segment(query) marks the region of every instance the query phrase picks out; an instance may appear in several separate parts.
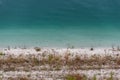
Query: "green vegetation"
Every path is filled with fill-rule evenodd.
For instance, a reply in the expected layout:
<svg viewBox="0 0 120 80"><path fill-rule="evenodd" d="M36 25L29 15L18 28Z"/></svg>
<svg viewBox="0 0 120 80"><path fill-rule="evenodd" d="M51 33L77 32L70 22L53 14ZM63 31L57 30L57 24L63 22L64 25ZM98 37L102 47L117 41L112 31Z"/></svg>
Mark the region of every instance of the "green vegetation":
<svg viewBox="0 0 120 80"><path fill-rule="evenodd" d="M114 73L113 75L113 72L110 73L110 78L107 79L110 80L114 80L113 77Z"/></svg>
<svg viewBox="0 0 120 80"><path fill-rule="evenodd" d="M66 80L75 80L77 79L73 76L68 76L67 75Z"/></svg>
<svg viewBox="0 0 120 80"><path fill-rule="evenodd" d="M96 75L94 75L93 78L93 80L97 80Z"/></svg>
<svg viewBox="0 0 120 80"><path fill-rule="evenodd" d="M6 55L2 52L0 52L0 56Z"/></svg>
<svg viewBox="0 0 120 80"><path fill-rule="evenodd" d="M84 76L79 74L69 74L66 76L66 80L83 80L84 78Z"/></svg>

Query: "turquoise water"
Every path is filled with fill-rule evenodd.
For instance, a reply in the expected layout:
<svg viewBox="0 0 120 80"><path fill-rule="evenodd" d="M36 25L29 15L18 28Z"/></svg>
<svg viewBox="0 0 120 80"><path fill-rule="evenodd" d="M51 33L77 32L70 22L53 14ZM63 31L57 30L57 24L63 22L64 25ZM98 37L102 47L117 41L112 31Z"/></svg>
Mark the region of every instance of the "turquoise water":
<svg viewBox="0 0 120 80"><path fill-rule="evenodd" d="M12 46L32 46L53 47L66 47L72 45L76 47L85 47L94 46L103 47L115 45L119 45L120 43L120 1L118 0L101 0L103 1L97 0L0 0L0 45L1 47Z"/></svg>

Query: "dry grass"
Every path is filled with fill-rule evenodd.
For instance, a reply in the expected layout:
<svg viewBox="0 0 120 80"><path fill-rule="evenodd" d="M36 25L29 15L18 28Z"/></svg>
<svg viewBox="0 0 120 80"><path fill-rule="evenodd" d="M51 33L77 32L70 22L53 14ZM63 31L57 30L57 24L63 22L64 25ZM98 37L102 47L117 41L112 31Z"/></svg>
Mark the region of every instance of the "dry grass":
<svg viewBox="0 0 120 80"><path fill-rule="evenodd" d="M12 70L17 70L17 68L22 67L26 67L30 68L27 70L31 69L36 66L48 65L52 68L57 69L55 70L59 70L64 66L68 66L70 70L71 69L77 69L75 70L80 69L95 69L99 68L97 69L103 68L102 66L108 65L110 69L111 67L112 69L113 64L116 69L119 65L120 67L120 57L118 54L117 57L114 57L110 55L106 55L102 56L98 55L93 55L88 57L87 55L77 55L77 54L73 56L73 55L68 52L66 53L64 54L66 55L55 54L51 54L45 55L47 54L40 54L42 55L38 54L37 55L33 54L25 55L20 55L16 57L15 55L2 55L3 57L7 57L5 58L0 57L0 69L3 70L7 71ZM95 67L96 66L98 67Z"/></svg>
<svg viewBox="0 0 120 80"><path fill-rule="evenodd" d="M115 77L113 73L111 72L109 76L105 77L107 76L103 76L102 78L98 78L96 75L89 77L91 76L87 77L87 76L83 74L75 73L66 74L64 78L66 80L119 80L119 79Z"/></svg>
<svg viewBox="0 0 120 80"><path fill-rule="evenodd" d="M119 54L115 55L117 56L105 55L100 56L102 55L95 54L90 56L83 54L74 54L74 55L68 51L63 55L55 53L54 49L53 52L54 53L45 52L38 54L24 54L26 55L21 54L17 56L13 55L6 55L2 53L0 53L0 70L5 72L8 71L24 71L28 72L32 70L35 71L56 71L63 70L63 67L67 72L67 70L69 71L76 70L74 71L85 69L83 70L94 69L101 69L106 68L103 66L108 66L107 69L118 69L120 65L120 56ZM86 78L88 77L83 74L72 73L64 76L64 74L62 74L62 78L64 78L66 80L97 80L96 77L96 75L91 78ZM7 80L32 80L28 77L21 77L13 78L11 77ZM105 80L114 80L114 78L112 74L110 74L110 76L105 78ZM40 48L36 48L34 49L38 52L42 50ZM91 51L93 50L95 49L91 49ZM46 66L47 64L47 68ZM41 78L40 80L42 80Z"/></svg>

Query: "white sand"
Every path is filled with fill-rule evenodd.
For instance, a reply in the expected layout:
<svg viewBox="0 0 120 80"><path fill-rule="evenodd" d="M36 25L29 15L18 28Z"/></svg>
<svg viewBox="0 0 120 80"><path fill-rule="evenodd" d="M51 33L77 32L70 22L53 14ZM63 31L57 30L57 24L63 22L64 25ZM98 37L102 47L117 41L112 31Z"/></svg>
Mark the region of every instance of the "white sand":
<svg viewBox="0 0 120 80"><path fill-rule="evenodd" d="M115 56L116 54L120 54L120 51L116 49L116 51L114 48L114 50L111 48L96 48L92 51L88 48L80 49L82 48L78 49L64 49L66 48L62 49L54 48L53 49L47 48L41 48L41 51L37 51L39 52L35 51L35 49L34 48L24 49L16 48L18 49L9 49L11 50L5 49L1 49L0 51L6 54L12 54L16 55L23 54L36 54L40 53L38 54L45 52L43 53L57 54L64 55L65 53L69 53L74 55L75 54L82 55L86 54L84 55L92 55L97 54L102 56L103 55L110 55Z"/></svg>
<svg viewBox="0 0 120 80"><path fill-rule="evenodd" d="M77 54L78 55L85 55L89 56L94 55L98 55L102 56L109 55L113 56L120 55L120 51L116 49L108 48L96 48L92 51L88 48L80 49L82 48L76 49L64 49L66 48L62 49L54 48L53 49L47 48L41 48L41 51L37 51L39 52L35 51L35 49L34 48L24 49L16 48L18 49L9 49L11 50L5 49L0 49L0 52L2 52L6 54L7 55L14 55L16 56L21 54L25 55L30 54L36 54L34 55L39 54L45 53L47 54L51 54L66 55L64 54L69 53L73 55L73 56ZM0 72L1 73L3 74L4 78L5 79L10 76L14 77L17 76L25 76L25 75L27 76L28 74L33 75L31 76L36 78L36 79L40 77L48 78L45 80L53 80L53 79L48 77L52 74L54 76L58 76L64 74L62 73L66 74L70 71L66 71L62 70L60 71L50 71L52 72L44 71L37 71L23 72L25 71L21 72L16 71L6 72ZM113 75L120 79L120 69L102 69L98 70L83 70L71 71L76 73L79 72L77 73L82 73L90 77L93 77L95 74L99 79L99 77L106 76L110 76L111 71L112 72L115 74ZM37 78L36 75L39 75Z"/></svg>

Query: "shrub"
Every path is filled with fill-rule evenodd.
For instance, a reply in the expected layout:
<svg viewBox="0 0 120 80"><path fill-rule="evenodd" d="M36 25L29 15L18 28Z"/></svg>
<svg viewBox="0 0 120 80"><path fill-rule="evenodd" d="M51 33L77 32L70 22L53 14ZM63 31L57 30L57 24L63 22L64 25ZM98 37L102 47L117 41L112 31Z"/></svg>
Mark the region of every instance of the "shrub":
<svg viewBox="0 0 120 80"><path fill-rule="evenodd" d="M37 52L42 50L40 49L42 48L37 47L34 48Z"/></svg>

